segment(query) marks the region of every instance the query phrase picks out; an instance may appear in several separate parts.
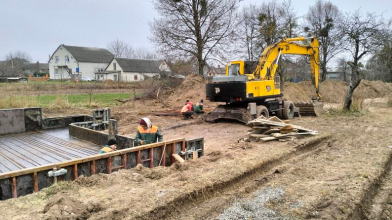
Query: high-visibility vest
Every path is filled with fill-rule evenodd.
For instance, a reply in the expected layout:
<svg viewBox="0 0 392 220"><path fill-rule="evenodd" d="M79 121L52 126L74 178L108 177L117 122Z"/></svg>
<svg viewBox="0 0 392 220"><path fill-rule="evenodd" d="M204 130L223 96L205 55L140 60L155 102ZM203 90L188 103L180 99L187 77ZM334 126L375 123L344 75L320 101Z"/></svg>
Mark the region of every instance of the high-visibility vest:
<svg viewBox="0 0 392 220"><path fill-rule="evenodd" d="M142 126L139 126L138 129L139 133L142 133L140 134L145 133L156 133L158 129L158 127L153 125L149 130L149 132L146 131L148 130L144 130Z"/></svg>

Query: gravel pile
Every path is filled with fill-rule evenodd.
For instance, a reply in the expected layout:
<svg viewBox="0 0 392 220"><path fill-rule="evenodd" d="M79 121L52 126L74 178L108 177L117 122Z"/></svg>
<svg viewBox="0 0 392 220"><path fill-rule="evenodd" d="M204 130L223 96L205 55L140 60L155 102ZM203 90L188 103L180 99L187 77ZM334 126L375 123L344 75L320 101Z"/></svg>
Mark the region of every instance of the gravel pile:
<svg viewBox="0 0 392 220"><path fill-rule="evenodd" d="M232 206L227 209L221 214L216 218L219 220L229 220L227 219L234 220L241 219L264 220L278 220L289 219L283 217L271 210L267 208L264 204L268 201L279 201L284 194L283 189L279 188L267 188L261 191L257 191L254 195L252 199L248 199L243 201L238 201L234 202Z"/></svg>

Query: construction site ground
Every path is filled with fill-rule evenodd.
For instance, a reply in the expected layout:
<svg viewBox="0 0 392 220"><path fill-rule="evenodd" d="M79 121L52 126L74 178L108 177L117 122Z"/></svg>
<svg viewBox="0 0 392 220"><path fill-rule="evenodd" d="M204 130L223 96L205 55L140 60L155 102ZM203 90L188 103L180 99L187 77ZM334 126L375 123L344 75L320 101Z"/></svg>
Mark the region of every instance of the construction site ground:
<svg viewBox="0 0 392 220"><path fill-rule="evenodd" d="M175 164L170 167L158 167L151 169L140 166L129 170L120 170L109 175L100 174L89 177L80 177L72 182L63 182L34 194L15 199L0 201L0 209L2 219L391 219L392 213L392 129L391 84L364 81L353 96L361 108L360 112L345 113L338 110L347 84L330 81L324 82L321 86L326 113L319 117L303 117L292 119L290 123L319 131L319 135L282 142L277 141L263 142L243 142L249 128L245 124L229 121L222 121L215 123L204 122L199 117L189 120L184 120L179 116L155 116L150 112L179 110L187 98L195 102L204 97L204 81L201 77L191 76L164 102L160 100L135 100L117 106L111 109L112 115L118 122L119 134L134 136L140 117L147 117L162 130L165 139L204 137L205 156L198 159ZM310 85L288 83L285 87L286 98L295 101L308 100L313 91L302 89ZM213 109L216 104L205 101L206 109Z"/></svg>

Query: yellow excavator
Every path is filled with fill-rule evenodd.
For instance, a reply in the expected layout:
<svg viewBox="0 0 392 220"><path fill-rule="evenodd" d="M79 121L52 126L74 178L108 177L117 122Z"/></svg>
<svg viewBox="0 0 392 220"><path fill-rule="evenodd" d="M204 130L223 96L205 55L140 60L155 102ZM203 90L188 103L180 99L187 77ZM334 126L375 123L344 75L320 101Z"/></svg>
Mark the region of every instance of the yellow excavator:
<svg viewBox="0 0 392 220"><path fill-rule="evenodd" d="M322 112L323 104L320 102L321 96L319 92L319 46L317 38L314 37L310 38L298 37L296 38L286 38L275 44L268 46L263 52L259 61L233 61L228 64L226 68L226 76L217 76L213 77L212 82L206 85L206 99L212 102L225 102L227 105L220 105L211 112L203 117L205 121L214 121L218 119L234 119L245 123L262 115L267 118L274 115L282 119L292 119L296 110L302 115L318 115ZM315 96L311 102L295 103L282 99L283 94L281 92L280 77L276 74L278 66L279 60L283 54L305 55L309 57L312 77L312 82L316 89Z"/></svg>

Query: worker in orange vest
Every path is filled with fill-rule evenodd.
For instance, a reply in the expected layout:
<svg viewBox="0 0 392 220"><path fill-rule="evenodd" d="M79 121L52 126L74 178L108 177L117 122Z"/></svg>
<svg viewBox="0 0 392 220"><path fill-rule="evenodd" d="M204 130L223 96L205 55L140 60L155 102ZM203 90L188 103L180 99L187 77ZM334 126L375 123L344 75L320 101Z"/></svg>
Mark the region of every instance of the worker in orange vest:
<svg viewBox="0 0 392 220"><path fill-rule="evenodd" d="M185 106L183 106L182 110L181 108L181 113L184 117L185 121L186 120L190 118L192 118L193 113L194 115L192 102L187 100L188 101Z"/></svg>
<svg viewBox="0 0 392 220"><path fill-rule="evenodd" d="M163 142L163 136L157 126L152 125L151 120L145 117L140 120L138 130L137 128L135 139L136 145L141 145L159 142Z"/></svg>

